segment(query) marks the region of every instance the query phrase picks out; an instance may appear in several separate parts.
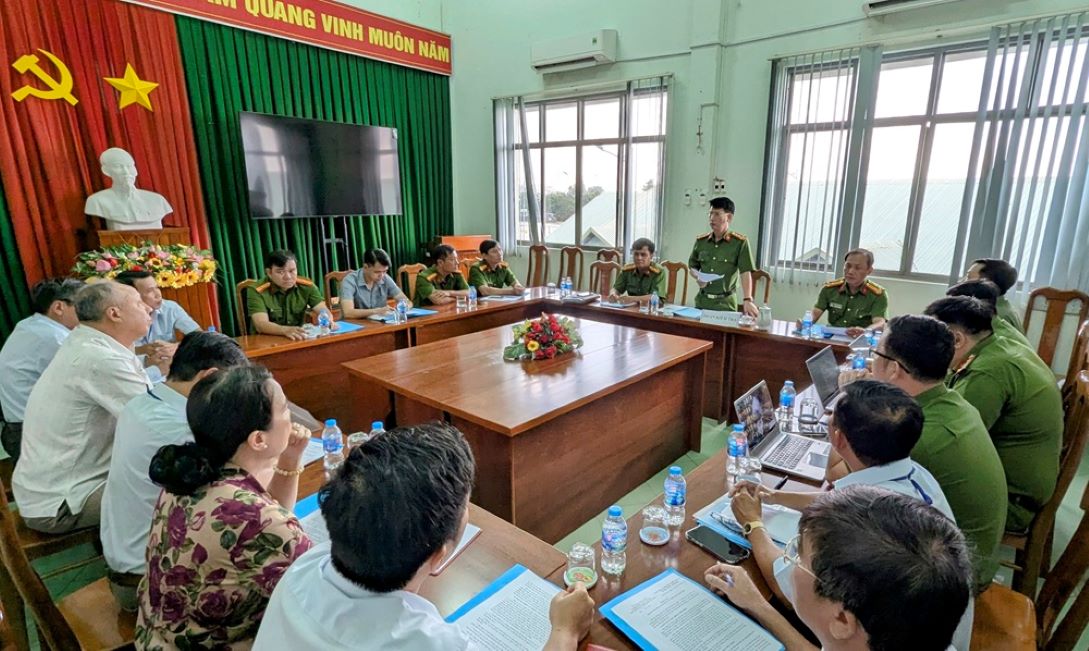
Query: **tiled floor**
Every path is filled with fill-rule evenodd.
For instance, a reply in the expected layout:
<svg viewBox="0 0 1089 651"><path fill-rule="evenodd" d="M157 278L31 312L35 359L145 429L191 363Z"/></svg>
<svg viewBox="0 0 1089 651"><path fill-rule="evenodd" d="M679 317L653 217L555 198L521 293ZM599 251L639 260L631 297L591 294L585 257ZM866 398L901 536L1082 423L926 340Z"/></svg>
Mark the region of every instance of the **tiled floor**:
<svg viewBox="0 0 1089 651"><path fill-rule="evenodd" d="M1057 518L1054 557L1056 561L1072 536L1082 516L1080 501L1089 481L1089 454L1088 452L1059 510ZM99 558L89 564L47 580L46 584L54 598L58 599L106 575L104 562ZM718 424L705 418L703 424L701 452L691 452L669 465L680 465L686 474L724 447L728 424ZM667 469L663 470L618 501L627 516L642 508L661 493ZM578 541L590 543L599 538L601 522L605 516L603 512L558 542L556 546L561 552L569 551L572 544ZM89 545L40 561L35 564L39 572L46 573L55 568L75 563L93 557L94 551ZM1089 632L1083 635L1077 648L1089 650ZM1008 585L1010 580L1010 570L1001 569L999 578Z"/></svg>

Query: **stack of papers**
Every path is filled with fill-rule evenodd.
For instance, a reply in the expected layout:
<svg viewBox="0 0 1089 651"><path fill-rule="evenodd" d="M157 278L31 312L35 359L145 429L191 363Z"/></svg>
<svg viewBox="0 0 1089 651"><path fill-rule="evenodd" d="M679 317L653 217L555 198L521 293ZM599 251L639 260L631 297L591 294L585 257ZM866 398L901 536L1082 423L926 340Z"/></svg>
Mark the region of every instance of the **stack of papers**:
<svg viewBox="0 0 1089 651"><path fill-rule="evenodd" d="M605 307L622 309L624 308L633 307L637 305L637 303L628 303L608 301L603 299L598 305Z"/></svg>
<svg viewBox="0 0 1089 651"><path fill-rule="evenodd" d="M561 589L557 586L537 576L520 565L516 565L448 617L447 621L456 624L467 638L480 648L489 649L503 649L507 651L538 651L544 647L551 633L549 610L551 600Z"/></svg>
<svg viewBox="0 0 1089 651"><path fill-rule="evenodd" d="M493 295L489 296L484 296L477 299L481 302L511 302L518 301L523 299L523 295Z"/></svg>
<svg viewBox="0 0 1089 651"><path fill-rule="evenodd" d="M737 522L733 515L730 505L732 499L728 496L722 496L696 513L694 517L699 523L712 529L724 537L748 549L753 548L742 532L742 524ZM801 514L797 511L783 506L764 504L761 518L770 537L779 545L784 546L797 534Z"/></svg>
<svg viewBox="0 0 1089 651"><path fill-rule="evenodd" d="M698 319L702 316L702 310L692 307L677 306L666 309L674 316Z"/></svg>

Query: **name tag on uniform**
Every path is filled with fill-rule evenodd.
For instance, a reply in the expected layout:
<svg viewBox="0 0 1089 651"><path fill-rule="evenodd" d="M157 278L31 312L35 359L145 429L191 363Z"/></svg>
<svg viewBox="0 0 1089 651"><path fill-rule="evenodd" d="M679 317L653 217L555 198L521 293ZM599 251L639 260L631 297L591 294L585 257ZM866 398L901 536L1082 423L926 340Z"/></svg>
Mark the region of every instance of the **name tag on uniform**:
<svg viewBox="0 0 1089 651"><path fill-rule="evenodd" d="M706 323L728 327L738 327L741 316L741 312L735 311L720 311L703 309L700 318L700 323Z"/></svg>
<svg viewBox="0 0 1089 651"><path fill-rule="evenodd" d="M835 309L840 310L845 309L845 305L844 304L834 303L829 303L829 308L831 309Z"/></svg>

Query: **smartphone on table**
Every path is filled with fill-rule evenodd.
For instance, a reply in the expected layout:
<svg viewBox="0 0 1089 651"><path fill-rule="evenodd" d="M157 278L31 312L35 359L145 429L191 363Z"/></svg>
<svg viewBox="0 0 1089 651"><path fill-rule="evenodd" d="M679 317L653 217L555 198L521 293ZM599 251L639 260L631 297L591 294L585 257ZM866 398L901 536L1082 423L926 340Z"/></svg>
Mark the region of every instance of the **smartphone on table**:
<svg viewBox="0 0 1089 651"><path fill-rule="evenodd" d="M750 551L731 541L712 529L701 525L688 530L685 535L686 539L726 563L733 565L739 564L750 556Z"/></svg>

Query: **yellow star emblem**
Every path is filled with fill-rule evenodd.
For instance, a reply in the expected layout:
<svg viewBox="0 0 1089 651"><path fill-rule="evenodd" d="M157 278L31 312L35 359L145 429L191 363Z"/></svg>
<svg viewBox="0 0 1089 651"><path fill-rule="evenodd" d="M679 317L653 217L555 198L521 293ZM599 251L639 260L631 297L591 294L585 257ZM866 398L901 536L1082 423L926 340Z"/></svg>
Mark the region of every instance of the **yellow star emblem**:
<svg viewBox="0 0 1089 651"><path fill-rule="evenodd" d="M136 103L150 111L154 111L148 94L160 84L153 82L141 80L137 75L131 64L126 64L125 76L121 78L104 78L104 80L120 92L119 109L123 109L131 104Z"/></svg>

